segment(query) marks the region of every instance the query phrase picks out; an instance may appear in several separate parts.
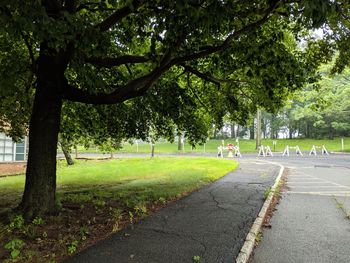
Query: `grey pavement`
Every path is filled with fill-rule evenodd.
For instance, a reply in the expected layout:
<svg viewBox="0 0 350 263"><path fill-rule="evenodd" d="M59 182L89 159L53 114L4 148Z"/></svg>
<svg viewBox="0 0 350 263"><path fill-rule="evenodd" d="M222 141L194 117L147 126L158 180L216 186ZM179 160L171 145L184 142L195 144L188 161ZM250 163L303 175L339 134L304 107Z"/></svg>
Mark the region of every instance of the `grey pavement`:
<svg viewBox="0 0 350 263"><path fill-rule="evenodd" d="M180 263L193 262L193 256L200 256L200 263L228 262L232 263L240 251L246 236L264 201L263 194L266 189L273 184L279 170L278 166L256 162L244 161L236 171L230 173L214 183L205 187L170 205L141 222L133 228L128 228L117 233L71 258L66 261L68 263L87 262L105 262L122 263L127 262L158 263Z"/></svg>
<svg viewBox="0 0 350 263"><path fill-rule="evenodd" d="M335 263L350 262L349 246L350 242L350 221L346 216L350 211L350 155L338 155L337 156L299 157L286 158L277 157L273 160L284 164L289 170L287 178L286 188L282 194L282 198L270 222L272 228L263 230L263 238L256 250L252 262L257 263L291 263L295 262L302 263Z"/></svg>

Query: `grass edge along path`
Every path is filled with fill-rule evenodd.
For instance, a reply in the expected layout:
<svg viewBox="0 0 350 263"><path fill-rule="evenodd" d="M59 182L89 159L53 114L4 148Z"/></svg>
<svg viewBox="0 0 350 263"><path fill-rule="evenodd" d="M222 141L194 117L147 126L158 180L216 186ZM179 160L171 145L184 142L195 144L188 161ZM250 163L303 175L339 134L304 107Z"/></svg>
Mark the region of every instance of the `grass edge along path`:
<svg viewBox="0 0 350 263"><path fill-rule="evenodd" d="M342 147L341 138L327 139L296 139L262 139L262 145L266 146L270 146L273 151L278 151L282 152L285 148L288 145L293 147L298 145L302 151L309 152L313 145L318 146L324 145L328 151L333 151L342 152ZM155 143L155 153L166 153L170 154L179 153L217 153L217 147L221 145L222 140L217 139L207 141L206 145L198 145L194 148L187 143L185 145L183 150L179 151L178 146L176 142L171 143L163 140ZM131 144L128 142L124 142L121 149L116 149L113 153L150 153L151 149L150 144L146 142L135 143ZM241 153L258 153L255 148L256 142L255 140L239 139L240 149ZM97 147L85 148L82 146L78 146L78 153L104 153ZM344 146L344 152L350 152L350 137L343 138ZM225 139L224 142L225 146L230 143L237 145L236 139ZM274 140L276 143L275 148L273 144Z"/></svg>
<svg viewBox="0 0 350 263"><path fill-rule="evenodd" d="M231 160L197 157L184 158L176 157L160 158L143 158L121 159L98 161L78 161L73 167L67 167L63 161L58 163L58 175L57 179L58 193L58 205L62 207L59 215L45 218L38 218L26 224L20 216L13 216L9 224L0 223L0 262L60 262L65 258L126 227L135 223L165 206L170 202L174 201L220 178L237 167L237 163ZM18 201L23 190L24 176L0 178L0 203L3 209L3 204L15 206Z"/></svg>

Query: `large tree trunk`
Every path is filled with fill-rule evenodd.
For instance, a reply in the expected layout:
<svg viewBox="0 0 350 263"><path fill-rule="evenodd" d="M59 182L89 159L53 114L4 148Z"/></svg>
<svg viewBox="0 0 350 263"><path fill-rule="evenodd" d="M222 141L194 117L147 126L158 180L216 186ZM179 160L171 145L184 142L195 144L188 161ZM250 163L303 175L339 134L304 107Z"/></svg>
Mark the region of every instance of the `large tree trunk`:
<svg viewBox="0 0 350 263"><path fill-rule="evenodd" d="M65 82L64 75L64 67L60 58L56 53L44 46L40 48L42 51L38 61L37 86L30 123L29 132L29 149L26 176L25 188L21 203L18 208L24 215L28 219L32 218L39 215L56 213L55 197L56 189L56 162L58 135L60 126L60 117L62 105L61 90Z"/></svg>
<svg viewBox="0 0 350 263"><path fill-rule="evenodd" d="M36 93L30 124L29 137L29 143L30 141L26 176L25 189L20 207L27 219L46 213L53 213L55 209L56 175L56 164L57 146L60 118L61 107L62 103L60 99L56 98L50 94L47 90L38 89Z"/></svg>

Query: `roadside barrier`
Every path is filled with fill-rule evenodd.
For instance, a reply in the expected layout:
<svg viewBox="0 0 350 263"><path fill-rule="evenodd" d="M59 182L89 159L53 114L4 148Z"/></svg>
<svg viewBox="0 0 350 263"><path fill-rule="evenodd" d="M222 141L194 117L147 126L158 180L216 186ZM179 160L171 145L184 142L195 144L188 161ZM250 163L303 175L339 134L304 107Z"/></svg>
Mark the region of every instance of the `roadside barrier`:
<svg viewBox="0 0 350 263"><path fill-rule="evenodd" d="M224 147L223 146L219 146L218 149L217 157L219 157L223 158L223 153Z"/></svg>
<svg viewBox="0 0 350 263"><path fill-rule="evenodd" d="M228 157L231 158L233 157L233 150L235 146L233 144L229 144L228 143L227 148L229 152L228 153Z"/></svg>
<svg viewBox="0 0 350 263"><path fill-rule="evenodd" d="M234 149L234 156L238 157L242 157L242 156L240 152L239 146L235 146Z"/></svg>
<svg viewBox="0 0 350 263"><path fill-rule="evenodd" d="M265 157L269 156L273 157L273 154L271 150L270 146L264 146L262 144L259 148L258 158L259 157Z"/></svg>
<svg viewBox="0 0 350 263"><path fill-rule="evenodd" d="M292 146L294 147L287 145L284 151L283 152L282 156L286 156L285 155L289 156L290 154L290 149L295 149L295 152L297 156L303 156L302 152L301 151L299 146L298 145L296 146Z"/></svg>
<svg viewBox="0 0 350 263"><path fill-rule="evenodd" d="M228 154L227 157L229 158L238 157L242 157L239 146L228 145L228 147L220 146L219 145L218 150L217 157L221 157L222 159L224 156L224 150L228 150Z"/></svg>
<svg viewBox="0 0 350 263"><path fill-rule="evenodd" d="M309 155L313 155L312 154L316 156L317 156L317 149L321 149L321 154L324 155L324 154L329 155L329 154L327 150L324 145L320 146L317 146L313 145L310 151Z"/></svg>

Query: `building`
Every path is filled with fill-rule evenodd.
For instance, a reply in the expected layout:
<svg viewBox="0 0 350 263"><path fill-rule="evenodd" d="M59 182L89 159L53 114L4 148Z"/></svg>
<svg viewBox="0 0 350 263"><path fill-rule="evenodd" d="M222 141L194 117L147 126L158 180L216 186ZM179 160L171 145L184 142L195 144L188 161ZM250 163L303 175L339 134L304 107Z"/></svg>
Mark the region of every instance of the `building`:
<svg viewBox="0 0 350 263"><path fill-rule="evenodd" d="M28 138L26 137L20 142L17 143L13 141L10 137L6 136L5 133L0 132L0 163L3 162L7 162L26 161L27 159Z"/></svg>

